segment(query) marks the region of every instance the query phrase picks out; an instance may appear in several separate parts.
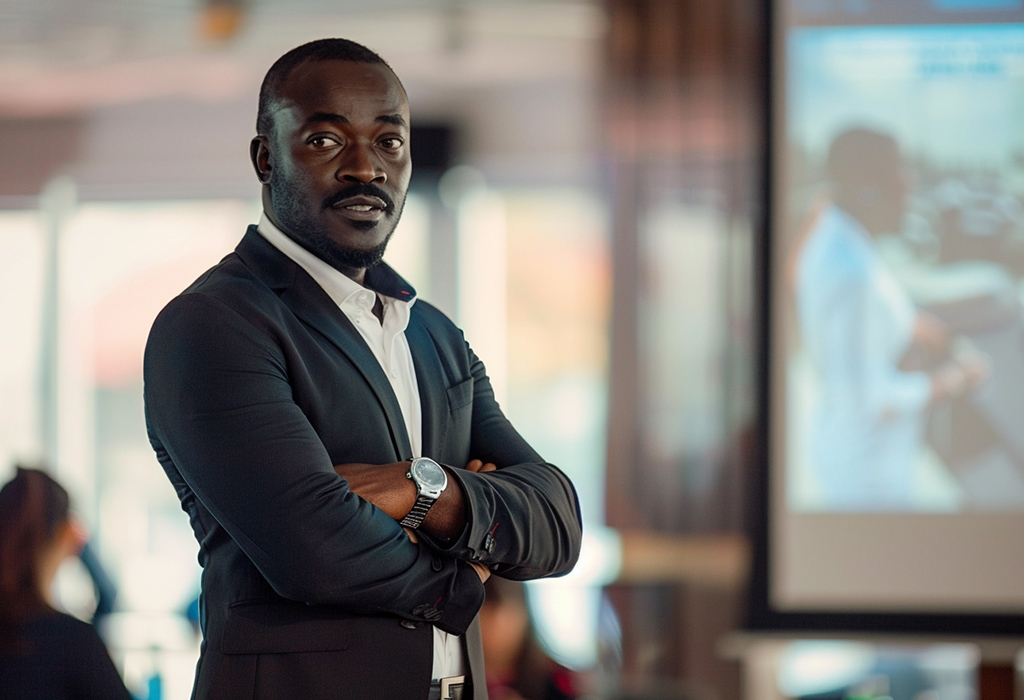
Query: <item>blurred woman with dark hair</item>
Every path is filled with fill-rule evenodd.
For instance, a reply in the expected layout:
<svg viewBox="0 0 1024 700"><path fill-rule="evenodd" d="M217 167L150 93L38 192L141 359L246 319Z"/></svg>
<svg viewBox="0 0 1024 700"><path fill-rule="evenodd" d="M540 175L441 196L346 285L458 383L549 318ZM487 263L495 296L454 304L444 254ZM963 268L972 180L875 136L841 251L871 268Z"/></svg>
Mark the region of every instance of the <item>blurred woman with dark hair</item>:
<svg viewBox="0 0 1024 700"><path fill-rule="evenodd" d="M547 655L535 637L527 605L524 583L492 576L484 585L486 597L479 615L489 700L573 700L583 694L583 678L574 672L558 664Z"/></svg>
<svg viewBox="0 0 1024 700"><path fill-rule="evenodd" d="M55 610L48 597L60 563L66 558L77 554L85 541L71 520L68 492L44 472L33 469L17 468L15 477L0 489L0 700L31 698L42 700L82 699L127 700L131 698L93 626Z"/></svg>

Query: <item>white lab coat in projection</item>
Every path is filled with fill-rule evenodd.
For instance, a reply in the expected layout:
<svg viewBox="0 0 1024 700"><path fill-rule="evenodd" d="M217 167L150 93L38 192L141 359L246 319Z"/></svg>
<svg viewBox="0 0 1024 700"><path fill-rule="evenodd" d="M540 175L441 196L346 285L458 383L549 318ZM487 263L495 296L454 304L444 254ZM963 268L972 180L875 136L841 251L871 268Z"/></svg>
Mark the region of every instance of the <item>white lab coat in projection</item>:
<svg viewBox="0 0 1024 700"><path fill-rule="evenodd" d="M867 231L850 215L833 205L822 216L807 240L797 268L797 308L802 338L821 386L811 432L809 461L818 486L823 510L903 510L912 507L915 462L922 446L926 407L932 390L926 373L901 371L898 365L910 346L917 312L910 299L881 261Z"/></svg>

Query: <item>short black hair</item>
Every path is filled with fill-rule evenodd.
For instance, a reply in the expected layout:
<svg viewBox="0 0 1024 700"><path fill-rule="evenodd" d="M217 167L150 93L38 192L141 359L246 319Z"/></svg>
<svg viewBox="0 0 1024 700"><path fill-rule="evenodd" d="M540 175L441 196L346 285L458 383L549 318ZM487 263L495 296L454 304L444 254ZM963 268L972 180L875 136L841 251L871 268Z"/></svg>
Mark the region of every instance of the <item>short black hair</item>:
<svg viewBox="0 0 1024 700"><path fill-rule="evenodd" d="M268 135L272 128L271 109L273 101L277 98L280 90L294 68L307 61L318 61L338 60L377 64L381 64L390 67L378 54L365 46L350 40L339 38L325 38L306 43L289 51L275 61L265 76L260 89L256 128L259 135Z"/></svg>
<svg viewBox="0 0 1024 700"><path fill-rule="evenodd" d="M849 189L875 184L878 178L879 172L899 162L900 154L899 145L893 137L885 133L868 128L856 127L844 131L835 137L829 149L825 164L828 177L834 187Z"/></svg>

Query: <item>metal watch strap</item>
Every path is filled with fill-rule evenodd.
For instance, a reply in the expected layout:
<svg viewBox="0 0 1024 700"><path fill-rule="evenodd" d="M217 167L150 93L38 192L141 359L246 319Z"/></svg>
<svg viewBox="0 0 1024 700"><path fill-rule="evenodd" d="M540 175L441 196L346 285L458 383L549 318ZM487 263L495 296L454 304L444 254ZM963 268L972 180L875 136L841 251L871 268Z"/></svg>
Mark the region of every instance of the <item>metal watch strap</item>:
<svg viewBox="0 0 1024 700"><path fill-rule="evenodd" d="M421 525L426 515L437 499L424 495L419 495L414 505L407 515L400 521L400 525L416 529Z"/></svg>

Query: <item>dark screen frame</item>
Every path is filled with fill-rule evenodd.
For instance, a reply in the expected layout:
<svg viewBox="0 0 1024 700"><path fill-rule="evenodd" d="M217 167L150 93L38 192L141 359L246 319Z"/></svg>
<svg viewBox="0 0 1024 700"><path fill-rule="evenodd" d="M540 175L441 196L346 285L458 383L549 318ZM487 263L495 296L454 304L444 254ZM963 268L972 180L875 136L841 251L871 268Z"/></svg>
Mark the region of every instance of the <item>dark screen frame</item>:
<svg viewBox="0 0 1024 700"><path fill-rule="evenodd" d="M777 245L783 236L774 230L776 184L773 179L777 96L774 89L778 71L785 71L785 65L779 65L784 47L777 46L786 39L777 23L779 6L788 0L766 0L764 15L762 95L762 139L761 190L763 202L754 249L755 301L757 349L757 415L753 471L751 532L752 560L746 626L749 631L826 633L883 633L970 636L1024 636L1024 614L893 613L874 610L844 611L778 610L771 605L771 529L773 425L771 417L773 356L773 290ZM964 13L941 23L932 18L920 24L1001 23L992 13ZM1012 10L1005 13L1002 22L1024 23L1024 11ZM899 16L879 24L906 24L905 17ZM800 26L835 26L841 22L806 23ZM923 4L924 0L911 0Z"/></svg>

